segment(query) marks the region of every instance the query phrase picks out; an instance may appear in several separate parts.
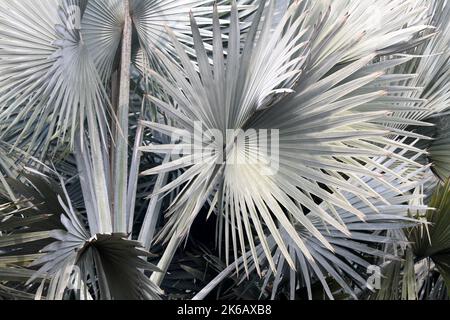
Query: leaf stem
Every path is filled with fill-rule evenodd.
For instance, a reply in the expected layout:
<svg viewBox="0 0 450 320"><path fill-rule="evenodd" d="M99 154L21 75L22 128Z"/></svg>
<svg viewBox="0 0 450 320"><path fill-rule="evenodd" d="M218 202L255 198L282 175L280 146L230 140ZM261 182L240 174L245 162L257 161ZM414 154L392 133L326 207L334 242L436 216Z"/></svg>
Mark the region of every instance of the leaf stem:
<svg viewBox="0 0 450 320"><path fill-rule="evenodd" d="M163 272L156 272L151 276L151 280L159 287L162 283L175 254L180 244L181 244L182 238L175 236L173 236L170 241L158 265L158 268Z"/></svg>
<svg viewBox="0 0 450 320"><path fill-rule="evenodd" d="M125 233L128 231L127 224L127 199L128 177L128 136L130 101L130 72L131 58L132 36L132 23L130 13L130 4L129 0L123 0L125 15L123 33L121 58L120 73L119 96L118 102L117 117L116 144L114 162L114 203L113 210L114 231L118 233Z"/></svg>

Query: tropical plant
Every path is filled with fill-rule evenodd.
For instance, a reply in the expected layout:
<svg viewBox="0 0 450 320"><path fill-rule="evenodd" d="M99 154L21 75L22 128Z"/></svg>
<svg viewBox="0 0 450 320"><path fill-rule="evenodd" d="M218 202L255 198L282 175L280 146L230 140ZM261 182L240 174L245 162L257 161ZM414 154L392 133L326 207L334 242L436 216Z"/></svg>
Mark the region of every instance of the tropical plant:
<svg viewBox="0 0 450 320"><path fill-rule="evenodd" d="M450 273L449 150L448 113L450 109L450 2L429 0L168 0L0 0L0 299L78 299L83 300L140 299L447 299ZM379 268L381 284L372 283L369 271Z"/></svg>

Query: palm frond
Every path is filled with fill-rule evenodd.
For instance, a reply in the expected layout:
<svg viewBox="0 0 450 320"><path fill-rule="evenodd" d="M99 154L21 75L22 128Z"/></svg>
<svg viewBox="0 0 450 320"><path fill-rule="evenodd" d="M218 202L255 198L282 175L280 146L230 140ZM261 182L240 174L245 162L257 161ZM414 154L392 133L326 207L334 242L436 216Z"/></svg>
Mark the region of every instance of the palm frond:
<svg viewBox="0 0 450 320"><path fill-rule="evenodd" d="M55 189L48 179L40 176L30 174L22 173L27 183L8 178L8 183L14 196L12 200L10 193L2 190L1 197L3 203L0 207L0 284L2 288L0 296L9 292L12 298L32 299L37 288L35 284L27 287L24 285L33 275L35 271L28 266L41 256L40 249L51 242L50 235L51 230L62 226L59 220L59 216L61 208L56 200L56 196L60 190ZM39 280L45 279L46 275L39 276Z"/></svg>
<svg viewBox="0 0 450 320"><path fill-rule="evenodd" d="M79 2L60 0L46 0L42 1L2 1L0 12L0 55L1 59L0 70L2 75L0 79L0 118L2 122L12 119L7 128L3 128L2 136L12 131L16 134L16 145L21 143L26 137L32 137L25 146L29 151L48 150L50 144L56 142L61 146L68 142L73 144L75 136L78 130L84 131L86 117L90 114L100 122L104 120L109 111L106 95L87 48L80 36L80 31L74 24L70 9Z"/></svg>
<svg viewBox="0 0 450 320"><path fill-rule="evenodd" d="M400 177L405 181L415 182L416 176L409 174L423 167L413 160L402 156L407 151L412 151L419 155L425 152L404 143L410 132L403 131L395 135L384 122L403 123L409 120L389 115L398 108L410 109L414 100L391 94L380 85L386 82L384 74L387 68L404 63L407 59L394 57L387 61L373 63L378 50L398 46L428 27L420 24L403 29L403 21L382 35L374 31L371 43L381 43L379 48L362 47L359 53L352 52L363 40L357 36L341 47L329 48L335 53L320 59L314 56L334 33L323 27L333 19L326 13L316 28L308 23L315 13L320 16L321 11L315 11L303 2L295 2L272 33L273 2L270 2L261 25L260 20L264 13L264 2L260 7L241 52L237 6L233 5L227 54L224 58L217 8L215 12L213 66L211 67L195 20L192 16L192 30L199 69L198 73L176 37L172 36L182 65L175 64L161 56L172 76L171 82L156 74L152 74L176 102L177 107L154 98L153 102L168 116L172 118L176 126L144 123L150 128L170 136L181 136L181 145L149 146L141 149L148 152L166 153L187 151L180 158L143 173L149 175L183 169L183 175L160 190L161 194L177 187L183 188L167 213L168 221L159 239L180 238L185 236L197 214L209 199L218 210L223 232L219 232L219 238L224 237L227 261L231 242L235 259L250 246L254 260L258 261L255 242L256 234L274 272L277 268L263 230L268 230L290 266L295 268L287 245L277 226L281 226L309 261L315 260L293 225L297 223L304 227L326 248L334 251L325 234L306 217L310 213L318 216L326 224L349 236L351 233L347 226L315 202L317 196L333 210L344 209L363 221L367 215L344 200L341 192L349 192L372 207L374 199L386 199L360 178L367 176L374 178L390 190L402 194L392 183L392 179ZM257 149L257 129L280 129L280 167L276 173L269 175L271 161ZM223 146L211 139L212 130L218 130L226 136L226 129L256 129L249 137L250 146L237 150L235 136L229 136ZM208 140L204 149L198 150L195 143L184 140L195 132L195 122L200 122ZM251 164L231 164L230 159L237 156L252 160ZM224 150L225 162L218 161L219 153L211 155L211 149ZM389 164L400 162L401 171L389 170ZM340 33L346 26L345 19L338 29ZM318 62L312 65L309 60Z"/></svg>
<svg viewBox="0 0 450 320"><path fill-rule="evenodd" d="M450 189L450 182L448 181L442 186L439 185L431 200L430 207L434 209L427 211L426 219L430 226L419 228L412 231L409 237L413 243L414 252L418 259L431 258L438 268L444 278L448 288L450 285L449 279L450 267L449 261L450 231L450 217L449 213L450 199L449 195Z"/></svg>

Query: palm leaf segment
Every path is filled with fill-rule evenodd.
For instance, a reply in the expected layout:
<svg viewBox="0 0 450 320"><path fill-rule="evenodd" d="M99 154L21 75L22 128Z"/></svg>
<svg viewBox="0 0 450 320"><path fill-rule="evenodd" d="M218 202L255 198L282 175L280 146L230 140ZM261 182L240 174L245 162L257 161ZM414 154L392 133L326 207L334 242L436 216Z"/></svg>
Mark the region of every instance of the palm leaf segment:
<svg viewBox="0 0 450 320"><path fill-rule="evenodd" d="M83 131L86 114L103 120L109 111L107 100L102 84L89 54L89 50L81 39L79 26L72 15L74 8L79 8L80 2L73 1L43 0L45 1L1 1L1 37L0 53L2 57L1 64L1 96L0 104L2 121L14 120L2 131L6 133L18 130L16 143L23 142L33 151L42 149L47 150L50 144L55 140L61 143L74 140L76 130Z"/></svg>
<svg viewBox="0 0 450 320"><path fill-rule="evenodd" d="M2 235L0 241L0 295L9 298L36 299L60 299L67 298L69 294L75 294L77 299L159 299L162 291L150 281L143 271L158 271L158 269L141 258L151 256L136 242L128 240L126 235L118 234L96 234L91 237L91 232L86 229L85 220L82 215L75 211L69 199L62 200L68 196L65 188L56 188L53 180L40 176L22 173L26 183L8 179L9 184L15 196L15 202L7 203L0 206L0 231ZM1 198L9 198L8 193L2 190Z"/></svg>
<svg viewBox="0 0 450 320"><path fill-rule="evenodd" d="M47 274L50 280L46 298L60 300L64 298L70 289L74 289L78 299L85 300L97 299L106 300L150 300L159 299L162 292L142 271L158 271L158 269L143 259L149 256L148 252L144 251L139 243L126 239L125 235L116 234L108 235L96 235L90 238L72 212L70 219L62 215L62 221L67 231L54 231L50 233L51 238L59 240L40 250L44 255L32 263L29 267L40 266L39 270L33 274L30 281ZM42 289L46 281L42 281ZM38 291L38 299L42 293Z"/></svg>
<svg viewBox="0 0 450 320"><path fill-rule="evenodd" d="M293 300L298 298L299 288L306 288L306 292L309 299L322 298L315 296L316 292L314 287L317 282L323 287L324 297L332 300L343 295L356 299L360 298L361 294L370 290L377 292L368 278L377 260L388 261L392 264L401 262L395 254L388 253L380 248L380 244L391 246L406 245L408 241L406 237L396 236L391 236L390 232L397 233L408 226L415 227L418 222L414 219L406 217L406 213L410 210L422 213L428 208L423 205L409 205L404 203L417 200L417 195L409 191L420 182L405 183L399 178L392 181L393 185L404 192L404 196L398 196L397 192L388 191L378 180L371 178L364 178L365 182L374 189L383 190L382 195L390 204L380 201L372 203L376 210L356 196L350 193L343 193L351 205L365 214L364 222L346 210L338 209L333 213L351 232L350 237L332 227L324 225L321 218L314 214L306 216L316 228L323 233L327 240L333 247L334 252L331 252L304 227L299 224L295 225L298 233L313 256L315 260L308 260L302 252L282 228L280 232L289 250L290 255L296 266L295 270L289 267L284 256L272 236L268 236L268 243L276 264L276 272L269 268L270 262L267 258L261 245L257 246L256 251L259 260L263 266L262 269L256 261L248 261L252 252L248 252L235 262L238 277L240 273L252 273L261 268L263 276L261 295L268 293L270 298L275 299L282 293L286 293ZM395 171L409 170L401 165L396 165ZM331 214L324 202L323 209ZM246 275L240 280L245 283ZM383 286L388 281L383 279Z"/></svg>
<svg viewBox="0 0 450 320"><path fill-rule="evenodd" d="M26 267L42 255L39 250L51 242L50 231L62 227L59 216L62 209L57 200L58 191L46 178L21 171L20 178L12 179L6 179L8 188L0 188L0 198L2 203L0 209L0 297L11 299L33 299L38 284L34 283L25 287L25 284L36 272ZM35 279L39 281L46 279L46 274Z"/></svg>
<svg viewBox="0 0 450 320"><path fill-rule="evenodd" d="M44 255L32 263L33 267L40 267L31 280L46 274L50 280L49 284L43 281L41 289L46 288L46 299L64 299L68 294L73 293L80 299L115 299L119 300L128 299L158 299L163 292L149 279L145 272L156 272L160 270L145 260L151 255L144 250L139 242L132 241L126 231L129 227L121 228L115 222L108 185L109 180L110 164L106 159L107 150L101 141L105 141L107 137L96 131L91 131L91 137L87 137L84 144L81 137L76 137L75 150L75 155L83 197L83 206L86 215L79 214L72 205L69 195L62 182L64 195L58 198L64 212L61 216L61 222L64 228L51 232L50 237L58 240L41 250ZM37 296L40 296L42 291L38 291ZM126 217L126 212L120 212Z"/></svg>
<svg viewBox="0 0 450 320"><path fill-rule="evenodd" d="M444 2L428 1L430 18L429 24L436 28L425 32L426 41L408 52L412 59L394 70L403 74L416 74L416 76L404 82L405 86L420 88L420 90L405 91L402 95L409 98L424 99L422 103L418 106L421 112L412 112L405 110L399 112L394 116L408 119L412 122L425 119L435 127L417 128L416 132L432 138L422 140L419 145L429 152L428 159L433 165L433 171L440 180L445 181L449 176L450 171L448 150L449 145L448 126L448 112L450 105L450 70L449 66L450 52L450 23L448 18L450 14L450 3ZM405 124L396 127L405 128ZM394 85L391 90L396 90Z"/></svg>
<svg viewBox="0 0 450 320"><path fill-rule="evenodd" d="M401 112L397 115L412 120L422 120L439 113L445 112L450 107L450 86L449 82L450 72L449 66L450 51L449 47L450 43L450 23L448 18L450 15L450 6L448 2L442 2L428 1L427 3L429 8L428 12L430 16L429 23L433 28L424 33L424 37L428 40L408 52L413 59L403 65L398 67L396 71L406 74L416 74L415 77L405 81L405 85L420 88L420 90L405 92L403 95L407 97L425 99L423 104L420 105L422 112L415 112L413 113L406 111Z"/></svg>
<svg viewBox="0 0 450 320"><path fill-rule="evenodd" d="M287 236L308 261L314 261L311 253L295 226L300 225L331 253L335 251L323 229L319 229L307 216L312 214L325 224L348 236L352 233L335 212L342 209L364 222L368 214L347 200L350 196L359 199L376 213L375 203L380 200L387 205L393 204L383 194L387 190L401 196L405 193L394 185L394 178L406 183L420 179L423 168L413 160L424 152L404 142L415 133L393 128L385 123L403 124L406 120L391 115L397 110L418 111L414 106L418 101L392 94L382 88L397 75L385 75L386 70L409 60L396 56L418 32L428 29L423 20L411 20L418 14L413 2L401 1L412 23L404 29L404 19L396 20L397 2L380 1L392 8L381 18L390 21L387 28L373 29L338 43L362 18L371 16L370 5L359 4L337 10L339 19L330 16L330 10L324 12L323 1L316 5L307 1L295 1L278 25L272 31L273 2L269 3L266 11L262 3L241 51L239 23L236 5L232 8L230 31L225 58L217 10L214 16L212 68L195 19L190 17L199 73L173 33L173 43L180 58L179 66L160 55L173 77L169 82L156 74L152 74L172 97L176 104L168 104L155 98L153 102L176 122L177 127L146 122L147 127L181 139L182 148L175 140L173 145L143 147L144 151L164 153L184 153L182 157L143 173L149 175L182 169L180 177L160 190L161 195L181 185L181 192L167 213L169 219L159 239L182 238L188 233L191 223L207 201L219 212L227 254L232 246L236 260L249 244L254 261L258 261L256 245L258 240L273 270L277 270L264 232L268 231L289 265L296 269L285 240ZM273 175L264 174L270 171L270 158L258 150L256 133L250 134L247 145L239 149L234 135L223 145L214 145L217 141L211 137L214 129L225 134L227 129L279 129L280 169ZM195 131L196 121L202 124L206 139L202 148L187 139ZM252 164L236 164L229 161L234 154L252 160ZM361 177L370 177L382 185L383 189L374 189ZM217 161L218 154L211 150L224 150L225 162ZM380 52L391 57L373 62ZM405 151L411 151L417 155L411 159L404 157ZM393 163L401 163L402 171L392 170ZM324 200L321 205L316 202L317 197Z"/></svg>
<svg viewBox="0 0 450 320"><path fill-rule="evenodd" d="M291 257L295 261L298 272L286 267L286 260L272 238L268 241L273 245L273 255L277 264L276 275L269 268L262 290L266 289L269 282L273 278L272 298L276 298L277 294L283 283L287 284L291 299L296 299L296 289L306 287L309 299L312 299L312 284L319 280L328 298L334 299L335 294L326 279L329 275L346 294L355 299L358 299L357 288L375 290L368 280L368 272L376 259L397 261L397 257L380 249L378 245L407 244L406 239L390 236L389 232L395 232L402 228L416 225L416 221L404 215L410 210L424 213L428 206L419 205L413 206L406 204L417 196L409 190L419 183L405 183L400 179L393 179L392 184L404 192L403 197L386 189L375 179L369 178L364 181L374 189L385 190L382 195L390 204L385 204L382 200L373 203L376 210L364 202L358 197L349 193L343 193L351 205L365 214L364 222L346 210L340 209L335 212L340 221L346 225L351 232L350 237L331 227L324 226L320 217L314 214L306 216L326 238L333 248L333 254L309 232L302 226L297 226L299 234L314 257L314 261L308 261L303 254L292 241L285 232L282 233L288 246ZM260 258L263 262L267 260L260 249ZM245 269L245 260L240 265L240 269ZM257 267L253 262L250 271ZM397 167L398 173L405 169ZM329 212L324 202L323 208ZM356 286L348 286L349 281Z"/></svg>

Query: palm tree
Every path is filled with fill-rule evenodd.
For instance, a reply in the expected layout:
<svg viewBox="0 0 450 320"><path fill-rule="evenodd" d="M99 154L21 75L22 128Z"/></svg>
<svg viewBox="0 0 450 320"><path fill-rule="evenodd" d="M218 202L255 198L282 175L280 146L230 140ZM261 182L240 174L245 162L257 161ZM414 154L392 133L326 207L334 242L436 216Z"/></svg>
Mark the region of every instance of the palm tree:
<svg viewBox="0 0 450 320"><path fill-rule="evenodd" d="M300 0L106 0L0 0L0 299L204 299L215 294L218 299L448 299L449 278L449 138L447 121L450 98L450 2L427 0ZM380 270L380 283L372 283L370 270Z"/></svg>

